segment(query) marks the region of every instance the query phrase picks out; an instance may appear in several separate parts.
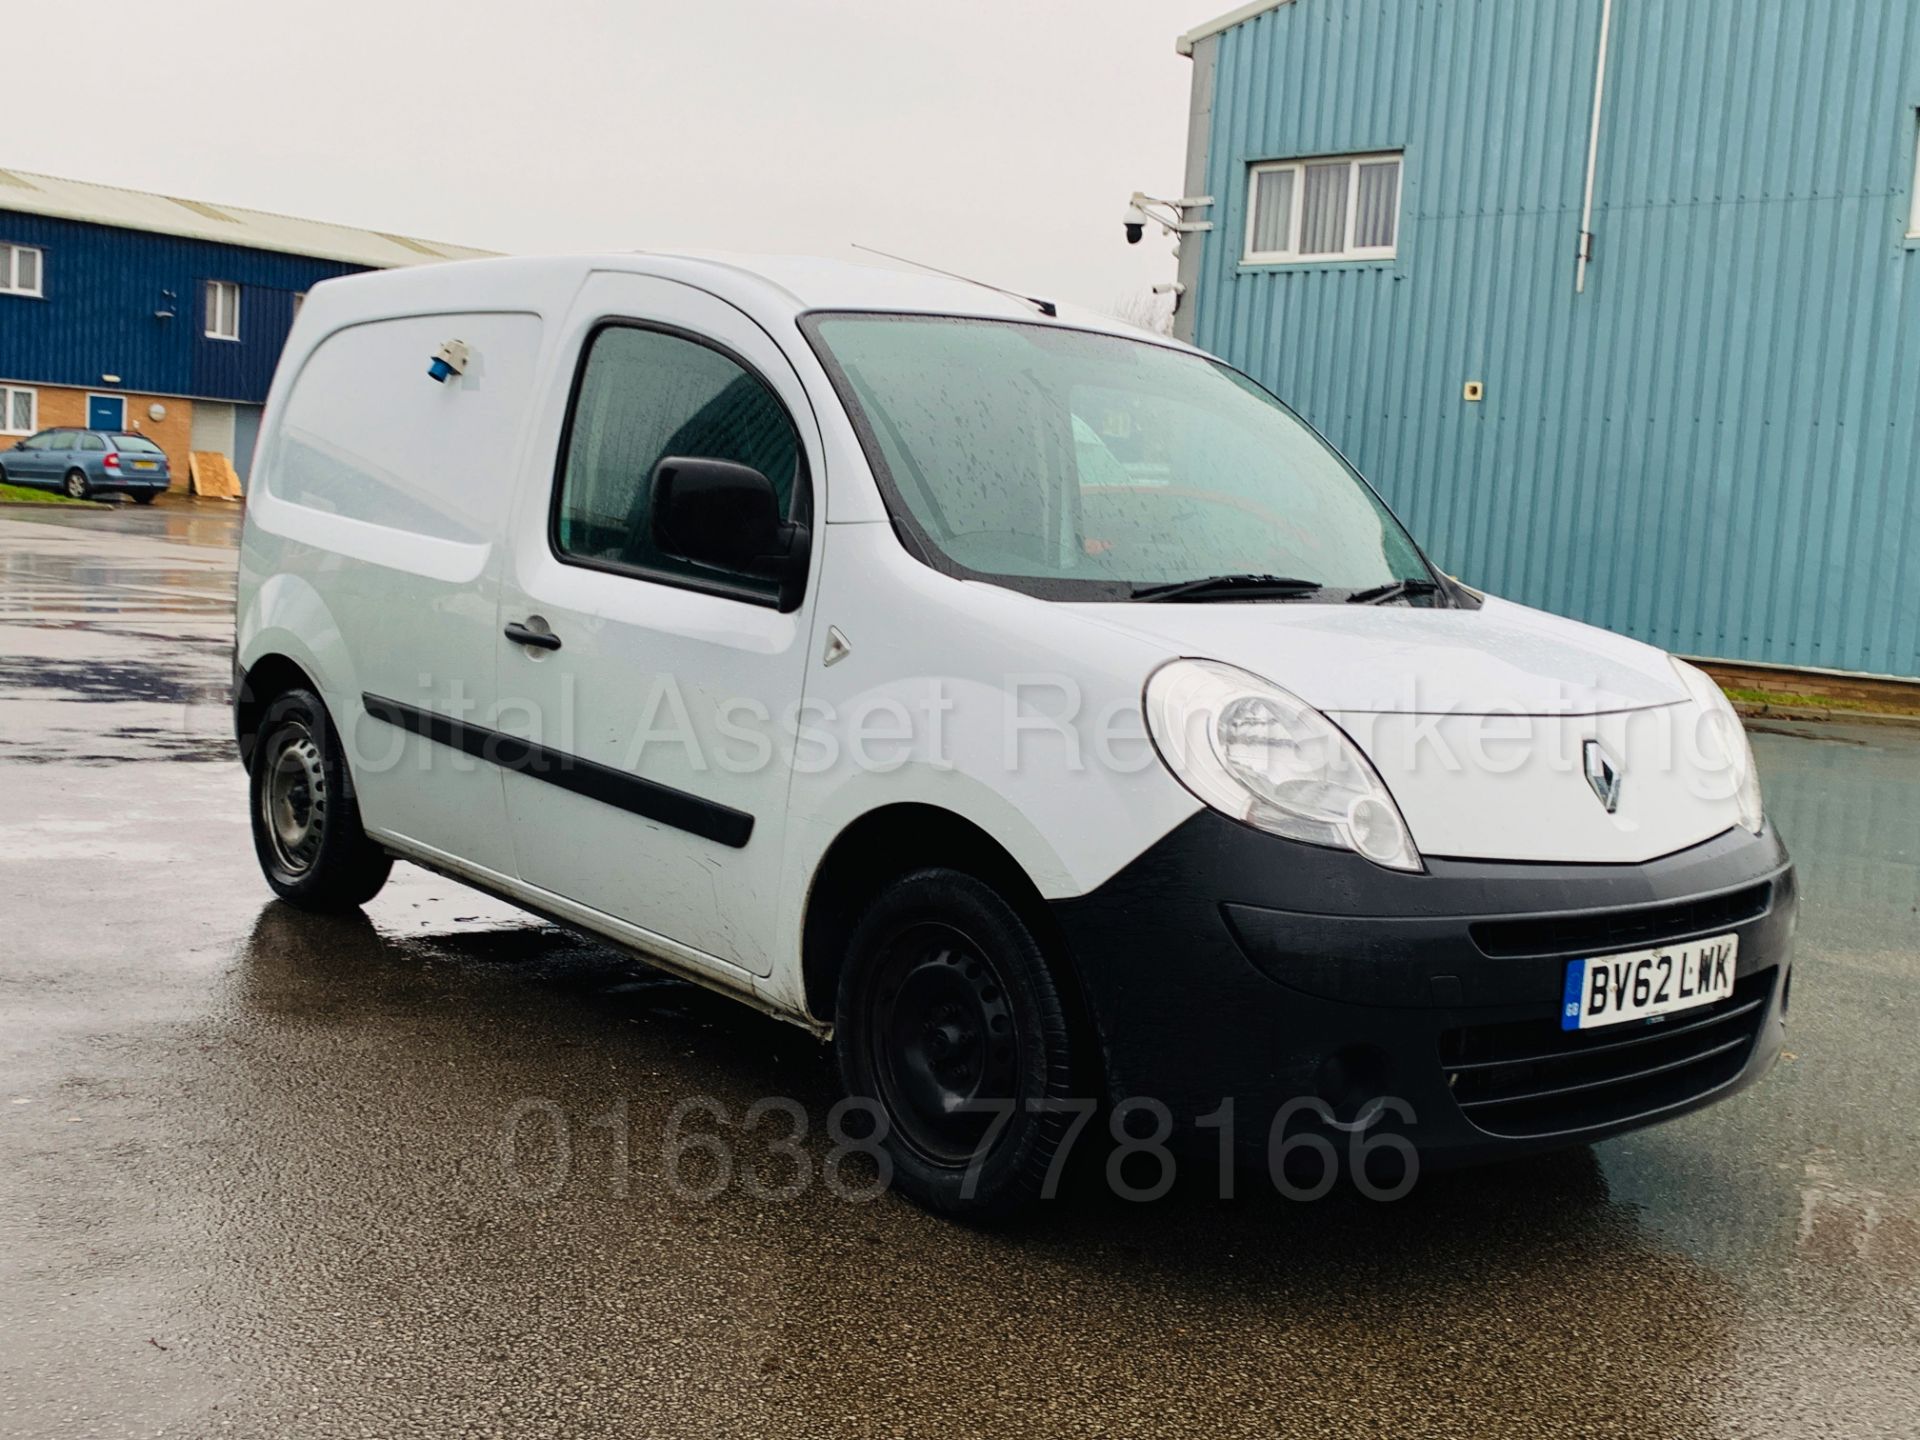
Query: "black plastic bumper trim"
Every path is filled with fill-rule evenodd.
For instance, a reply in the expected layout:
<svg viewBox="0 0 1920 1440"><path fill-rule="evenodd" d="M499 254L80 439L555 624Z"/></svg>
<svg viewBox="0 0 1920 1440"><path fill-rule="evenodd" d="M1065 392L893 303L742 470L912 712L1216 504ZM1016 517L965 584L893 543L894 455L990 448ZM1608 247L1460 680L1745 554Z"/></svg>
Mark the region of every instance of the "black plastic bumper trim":
<svg viewBox="0 0 1920 1440"><path fill-rule="evenodd" d="M362 705L372 717L504 768L554 785L562 789L735 849L747 845L755 823L753 815L571 754L365 692Z"/></svg>
<svg viewBox="0 0 1920 1440"><path fill-rule="evenodd" d="M1706 1049L1641 1069L1558 1085L1548 1085L1529 1091L1486 1098L1457 1101L1462 1110L1470 1113L1485 1109L1556 1098L1635 1082L1704 1062L1725 1053L1751 1044L1751 1036L1737 1036ZM1577 1052L1580 1059L1590 1052Z"/></svg>
<svg viewBox="0 0 1920 1440"><path fill-rule="evenodd" d="M1535 1065L1616 1052L1680 1037L1704 1030L1751 1013L1765 1003L1764 998L1757 998L1743 1003L1734 1008L1683 1024L1661 1026L1632 1034L1627 1038L1585 1046L1577 1050L1539 1051L1515 1057L1445 1064L1444 1069L1451 1074L1495 1071L1516 1066Z"/></svg>
<svg viewBox="0 0 1920 1440"><path fill-rule="evenodd" d="M1685 850L1635 865L1429 860L1425 876L1386 871L1354 855L1267 836L1210 811L1199 811L1093 892L1049 905L1101 1052L1107 1098L1150 1097L1168 1105L1178 1132L1209 1136L1202 1121L1233 1098L1247 1135L1294 1097L1318 1096L1342 1115L1368 1097L1397 1096L1418 1114L1405 1128L1426 1161L1448 1165L1600 1138L1720 1100L1760 1078L1781 1049L1780 998L1789 972L1797 892L1791 858L1770 827L1759 836L1735 827ZM1719 1011L1603 1038L1563 1039L1564 934L1630 920L1643 945L1670 942L1663 920L1685 932L1723 896L1744 893L1753 899L1739 907L1736 991ZM1473 932L1491 921L1538 926L1543 954L1488 954ZM1460 1042L1499 1038L1491 1049Z"/></svg>

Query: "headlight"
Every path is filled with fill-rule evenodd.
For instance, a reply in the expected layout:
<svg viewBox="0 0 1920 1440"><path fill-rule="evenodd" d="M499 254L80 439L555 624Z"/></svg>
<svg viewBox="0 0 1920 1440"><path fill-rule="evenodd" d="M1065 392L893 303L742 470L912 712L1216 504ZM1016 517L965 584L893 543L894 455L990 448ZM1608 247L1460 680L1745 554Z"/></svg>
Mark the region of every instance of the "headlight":
<svg viewBox="0 0 1920 1440"><path fill-rule="evenodd" d="M1309 843L1352 850L1381 866L1420 872L1422 861L1395 802L1365 756L1333 722L1286 691L1246 671L1215 661L1177 660L1164 665L1148 681L1145 700L1149 729L1161 758L1184 785L1208 806L1261 830Z"/></svg>
<svg viewBox="0 0 1920 1440"><path fill-rule="evenodd" d="M1764 824L1763 802L1752 751L1744 726L1719 686L1705 672L1677 658L1672 658L1672 666L1702 715L1695 758L1708 767L1725 767L1731 778L1740 824L1758 835Z"/></svg>

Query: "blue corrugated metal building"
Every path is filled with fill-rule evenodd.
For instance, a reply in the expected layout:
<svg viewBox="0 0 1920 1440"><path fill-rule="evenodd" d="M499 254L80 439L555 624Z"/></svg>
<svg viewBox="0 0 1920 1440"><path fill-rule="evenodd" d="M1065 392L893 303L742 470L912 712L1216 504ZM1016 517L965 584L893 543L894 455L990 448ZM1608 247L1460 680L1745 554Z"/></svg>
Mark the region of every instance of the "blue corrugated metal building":
<svg viewBox="0 0 1920 1440"><path fill-rule="evenodd" d="M1920 4L1905 0L1277 0L1248 5L1180 38L1195 67L1187 181L1187 218L1212 223L1182 242L1180 332L1254 374L1323 429L1381 489L1442 564L1477 585L1694 655L1914 677L1920 674L1920 264Z"/></svg>
<svg viewBox="0 0 1920 1440"><path fill-rule="evenodd" d="M0 437L60 426L141 430L170 453L177 487L186 484L188 451L221 451L246 475L259 413L301 295L323 280L368 269L477 255L485 252L242 209L0 169Z"/></svg>

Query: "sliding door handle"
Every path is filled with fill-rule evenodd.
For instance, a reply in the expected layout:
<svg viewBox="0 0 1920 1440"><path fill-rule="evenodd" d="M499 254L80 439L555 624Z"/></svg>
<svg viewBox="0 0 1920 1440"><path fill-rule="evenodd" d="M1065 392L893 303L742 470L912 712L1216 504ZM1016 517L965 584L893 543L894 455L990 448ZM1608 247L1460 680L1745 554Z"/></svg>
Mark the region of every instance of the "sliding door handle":
<svg viewBox="0 0 1920 1440"><path fill-rule="evenodd" d="M527 623L513 622L505 626L504 633L507 638L515 643L551 651L560 649L562 644L561 638L546 629L531 629Z"/></svg>

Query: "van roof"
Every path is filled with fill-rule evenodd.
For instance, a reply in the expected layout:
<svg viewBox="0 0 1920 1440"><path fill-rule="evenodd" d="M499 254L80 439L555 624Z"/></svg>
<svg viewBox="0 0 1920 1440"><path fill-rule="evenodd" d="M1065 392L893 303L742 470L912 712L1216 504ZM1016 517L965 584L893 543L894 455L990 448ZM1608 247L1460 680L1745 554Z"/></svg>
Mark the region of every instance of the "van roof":
<svg viewBox="0 0 1920 1440"><path fill-rule="evenodd" d="M1023 296L1054 301L1063 314L1069 307L997 278L983 277L984 285L895 264L799 255L716 252L647 253L635 258L673 260L728 269L770 283L785 291L801 309L918 310L1031 317L1039 311Z"/></svg>
<svg viewBox="0 0 1920 1440"><path fill-rule="evenodd" d="M497 305L502 286L523 293L570 293L590 272L623 271L694 283L751 311L799 314L812 310L859 310L1045 321L1034 303L981 285L901 267L813 256L716 252L630 252L488 259L349 277L316 286L308 303L324 298L335 305L352 295L368 313L429 294L451 303ZM1148 332L1092 309L1060 303L1055 324L1137 337ZM1000 277L981 277L990 284L1000 284Z"/></svg>

